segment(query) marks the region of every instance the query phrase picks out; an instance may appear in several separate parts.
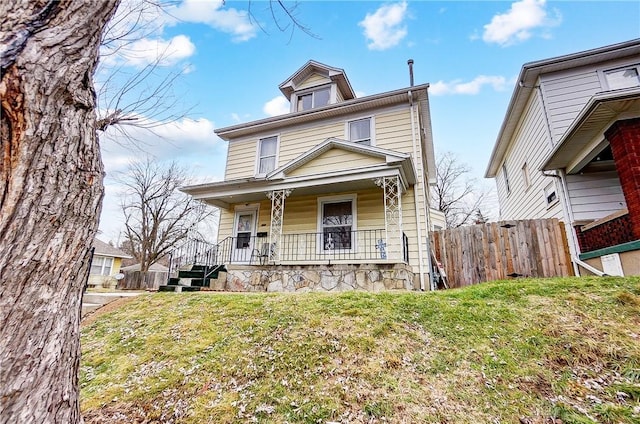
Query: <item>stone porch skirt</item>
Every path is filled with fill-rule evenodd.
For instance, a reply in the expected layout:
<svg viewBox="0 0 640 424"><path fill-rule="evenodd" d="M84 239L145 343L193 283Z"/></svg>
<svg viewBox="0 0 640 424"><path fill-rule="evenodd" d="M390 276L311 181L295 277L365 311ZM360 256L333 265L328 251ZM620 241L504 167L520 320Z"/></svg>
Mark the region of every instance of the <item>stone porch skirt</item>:
<svg viewBox="0 0 640 424"><path fill-rule="evenodd" d="M387 290L418 290L420 284L416 282L417 276L407 264L336 264L332 265L277 265L253 266L231 265L227 267L226 281L222 274L217 282L212 281L212 289L239 292L299 292L322 291L343 291L360 290L373 292Z"/></svg>

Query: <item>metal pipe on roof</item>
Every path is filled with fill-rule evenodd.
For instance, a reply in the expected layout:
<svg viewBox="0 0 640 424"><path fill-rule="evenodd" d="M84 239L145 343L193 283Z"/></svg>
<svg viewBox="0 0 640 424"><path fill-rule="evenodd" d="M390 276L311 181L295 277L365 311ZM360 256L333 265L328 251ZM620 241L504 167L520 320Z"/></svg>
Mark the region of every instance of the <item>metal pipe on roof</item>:
<svg viewBox="0 0 640 424"><path fill-rule="evenodd" d="M413 67L414 62L413 59L409 59L407 62L407 63L409 67L410 85L412 87L414 86L414 82Z"/></svg>

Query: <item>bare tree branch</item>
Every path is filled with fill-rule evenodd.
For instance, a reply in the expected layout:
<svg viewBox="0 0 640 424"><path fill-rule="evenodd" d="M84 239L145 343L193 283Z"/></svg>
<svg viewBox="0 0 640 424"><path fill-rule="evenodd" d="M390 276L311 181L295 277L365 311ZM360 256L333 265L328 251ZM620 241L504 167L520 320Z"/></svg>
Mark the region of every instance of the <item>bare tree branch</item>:
<svg viewBox="0 0 640 424"><path fill-rule="evenodd" d="M125 221L125 233L126 241L121 247L141 263L141 271L147 271L150 266L158 261L180 242L197 231L197 225L204 221L210 220L216 215L217 211L178 191L178 188L186 184L189 179L186 171L174 162L165 165L156 163L148 158L143 161L131 163L127 172L116 175L116 180L127 188L121 200L121 206Z"/></svg>
<svg viewBox="0 0 640 424"><path fill-rule="evenodd" d="M467 164L461 163L453 153L447 152L438 159L436 170L436 183L432 190L432 196L436 203L438 209L444 213L446 221L448 227L457 227L472 223L474 216L479 220L487 220L480 210L485 209L485 203L490 195L490 190L480 187L476 179L467 177L472 170Z"/></svg>

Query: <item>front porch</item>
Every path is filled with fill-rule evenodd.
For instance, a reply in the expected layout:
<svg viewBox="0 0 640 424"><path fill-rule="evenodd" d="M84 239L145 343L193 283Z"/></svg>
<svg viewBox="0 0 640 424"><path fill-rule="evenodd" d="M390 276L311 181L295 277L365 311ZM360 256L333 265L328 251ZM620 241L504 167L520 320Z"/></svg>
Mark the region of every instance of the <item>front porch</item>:
<svg viewBox="0 0 640 424"><path fill-rule="evenodd" d="M385 229L376 229L336 233L316 233L282 234L277 243L271 242L268 235L227 237L218 244L211 244L198 240L191 240L172 252L170 263L170 276L175 278L181 269L196 269L202 274L195 277L199 286L218 291L251 292L280 291L292 292L365 290L370 291L393 290L414 290L420 288L409 262L408 237L403 232L400 243L390 243L388 247Z"/></svg>

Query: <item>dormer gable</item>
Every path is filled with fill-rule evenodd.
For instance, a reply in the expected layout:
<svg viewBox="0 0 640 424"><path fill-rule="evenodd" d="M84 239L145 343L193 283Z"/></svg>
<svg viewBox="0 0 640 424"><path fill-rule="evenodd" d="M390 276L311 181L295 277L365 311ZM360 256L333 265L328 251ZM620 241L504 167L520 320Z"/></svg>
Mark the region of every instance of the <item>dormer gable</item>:
<svg viewBox="0 0 640 424"><path fill-rule="evenodd" d="M310 60L279 86L282 93L290 102L290 112L297 112L316 108L356 98L355 93L343 69L331 67L315 61Z"/></svg>

